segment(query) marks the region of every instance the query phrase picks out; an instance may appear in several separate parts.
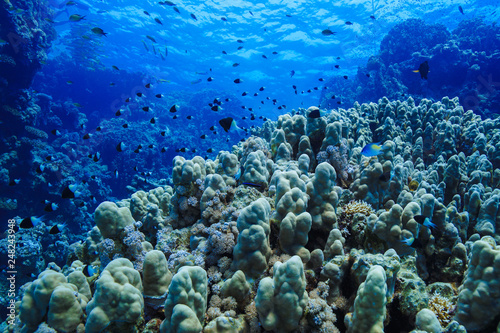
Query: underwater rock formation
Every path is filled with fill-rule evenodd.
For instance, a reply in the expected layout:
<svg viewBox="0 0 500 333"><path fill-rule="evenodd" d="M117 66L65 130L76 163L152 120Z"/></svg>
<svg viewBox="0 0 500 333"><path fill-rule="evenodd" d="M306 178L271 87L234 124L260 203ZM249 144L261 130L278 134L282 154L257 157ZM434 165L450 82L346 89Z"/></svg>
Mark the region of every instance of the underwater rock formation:
<svg viewBox="0 0 500 333"><path fill-rule="evenodd" d="M424 99L418 105L411 97L404 101L391 101L384 97L376 103L356 104L354 108L331 110L315 122L305 118L312 110L299 109L293 117L282 117L281 122L266 139L251 137L211 160L198 156L192 159L176 158L172 176L174 187L163 186L149 192L138 191L123 201L100 203L94 214L95 225L84 242L71 244L72 253L62 270L52 264L24 287L18 308L17 322L31 332L46 324L60 330L61 307L53 304L59 299L68 305L71 328L82 324L90 331L99 331L107 326L136 332L153 325L162 331L207 332L261 330L320 332L369 332L426 330L436 332L493 331L499 326L497 272L500 217L500 135L492 129L500 127L500 119L482 119L471 111L464 111L457 98L444 97L439 103ZM334 147L345 158L342 165L353 166L352 183L339 178L333 161ZM382 141L378 156L365 156L362 147L375 141ZM314 159L301 150L300 141L314 143L308 146ZM90 266L99 270L85 279L80 279ZM109 287L114 299L103 298L103 290ZM64 298L72 290L76 293L71 303ZM242 167L241 178L237 180L238 166Z"/></svg>

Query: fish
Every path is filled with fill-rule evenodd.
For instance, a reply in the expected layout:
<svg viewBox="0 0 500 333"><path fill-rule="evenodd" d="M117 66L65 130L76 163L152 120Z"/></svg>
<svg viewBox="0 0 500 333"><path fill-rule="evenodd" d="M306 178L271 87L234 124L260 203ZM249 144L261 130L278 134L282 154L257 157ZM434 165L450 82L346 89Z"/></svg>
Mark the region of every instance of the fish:
<svg viewBox="0 0 500 333"><path fill-rule="evenodd" d="M227 18L223 17L221 17L222 22L223 21L227 21Z"/></svg>
<svg viewBox="0 0 500 333"><path fill-rule="evenodd" d="M263 192L265 190L265 186L262 184L257 184L249 182L244 182L240 185L244 185L246 186L255 188L261 192Z"/></svg>
<svg viewBox="0 0 500 333"><path fill-rule="evenodd" d="M37 166L36 171L38 174L44 173L43 172L45 168L46 167L42 164L41 164Z"/></svg>
<svg viewBox="0 0 500 333"><path fill-rule="evenodd" d="M77 22L82 20L86 17L78 14L74 14L69 17L69 20L73 22Z"/></svg>
<svg viewBox="0 0 500 333"><path fill-rule="evenodd" d="M155 117L154 117L150 119L150 123L153 124L157 123L156 122L156 121Z"/></svg>
<svg viewBox="0 0 500 333"><path fill-rule="evenodd" d="M412 217L416 222L428 228L436 229L437 227L437 225L431 222L430 218L423 215L416 215Z"/></svg>
<svg viewBox="0 0 500 333"><path fill-rule="evenodd" d="M87 277L91 277L99 273L99 269L97 266L89 265L85 265L82 270L82 273Z"/></svg>
<svg viewBox="0 0 500 333"><path fill-rule="evenodd" d="M173 7L174 11L175 11L180 14L180 9L179 11L178 7L174 6L176 7Z"/></svg>
<svg viewBox="0 0 500 333"><path fill-rule="evenodd" d="M95 34L102 36L106 36L108 34L106 33L102 30L102 29L98 27L95 27L90 30Z"/></svg>
<svg viewBox="0 0 500 333"><path fill-rule="evenodd" d="M62 192L61 197L65 199L74 198L81 196L81 192L77 191L78 186L75 184L70 184L65 187Z"/></svg>
<svg viewBox="0 0 500 333"><path fill-rule="evenodd" d="M142 106L142 110L146 112L150 112L149 111L150 108L147 106L143 107Z"/></svg>
<svg viewBox="0 0 500 333"><path fill-rule="evenodd" d="M160 98L164 97L161 95L163 94L156 94L155 97Z"/></svg>
<svg viewBox="0 0 500 333"><path fill-rule="evenodd" d="M32 228L44 221L44 217L43 216L39 217L32 216L24 219L23 219L19 225L20 228L27 229Z"/></svg>
<svg viewBox="0 0 500 333"><path fill-rule="evenodd" d="M387 182L391 180L393 180L392 179L394 175L394 170L389 171L391 172L386 172L382 174L379 178L379 180L383 182Z"/></svg>
<svg viewBox="0 0 500 333"><path fill-rule="evenodd" d="M464 12L462 7L460 6L458 6L458 8L461 14L464 15Z"/></svg>
<svg viewBox="0 0 500 333"><path fill-rule="evenodd" d="M348 78L348 76L346 75L342 77L347 80Z"/></svg>
<svg viewBox="0 0 500 333"><path fill-rule="evenodd" d="M117 144L116 149L119 152L123 152L123 151L126 147L126 145L122 142L121 142Z"/></svg>
<svg viewBox="0 0 500 333"><path fill-rule="evenodd" d="M142 97L144 95L140 92L139 92L135 94L139 97Z"/></svg>
<svg viewBox="0 0 500 333"><path fill-rule="evenodd" d="M157 43L155 39L156 38L151 37L153 36L147 35L146 38L147 38L152 41L152 42Z"/></svg>
<svg viewBox="0 0 500 333"><path fill-rule="evenodd" d="M364 146L364 147L361 152L362 155L369 157L371 157L379 155L383 151L381 150L382 146L380 144L381 142L377 143L370 143Z"/></svg>
<svg viewBox="0 0 500 333"><path fill-rule="evenodd" d="M91 135L90 133L86 133L83 137L84 140L86 140L90 139Z"/></svg>
<svg viewBox="0 0 500 333"><path fill-rule="evenodd" d="M240 65L239 63L233 63L232 67L236 67Z"/></svg>
<svg viewBox="0 0 500 333"><path fill-rule="evenodd" d="M376 19L374 15L370 15L370 18L374 20Z"/></svg>
<svg viewBox="0 0 500 333"><path fill-rule="evenodd" d="M206 139L206 135L204 134L200 136L200 139Z"/></svg>
<svg viewBox="0 0 500 333"><path fill-rule="evenodd" d="M227 52L223 50L222 53L227 55Z"/></svg>
<svg viewBox="0 0 500 333"><path fill-rule="evenodd" d="M291 70L290 73L290 77L293 77L295 75L295 71L293 70Z"/></svg>
<svg viewBox="0 0 500 333"><path fill-rule="evenodd" d="M211 107L212 112L213 111L217 111L215 112L220 111L224 109L218 105L215 105Z"/></svg>
<svg viewBox="0 0 500 333"><path fill-rule="evenodd" d="M118 179L119 177L119 173L117 169L114 170L114 175L115 179Z"/></svg>
<svg viewBox="0 0 500 333"><path fill-rule="evenodd" d="M340 69L340 65L335 65L334 67L338 69L339 67Z"/></svg>
<svg viewBox="0 0 500 333"><path fill-rule="evenodd" d="M186 119L190 120L193 119L193 116L189 115L185 117L187 118Z"/></svg>
<svg viewBox="0 0 500 333"><path fill-rule="evenodd" d="M62 135L61 134L61 132L59 130L55 129L54 129L50 131L52 132L51 133L56 136Z"/></svg>
<svg viewBox="0 0 500 333"><path fill-rule="evenodd" d="M233 81L233 82L237 84L241 83L242 81L238 78Z"/></svg>
<svg viewBox="0 0 500 333"><path fill-rule="evenodd" d="M418 70L414 70L413 72L418 73L420 73L421 77L421 79L426 79L427 81L428 77L427 76L429 72L429 66L428 61L424 61L424 62L420 64Z"/></svg>
<svg viewBox="0 0 500 333"><path fill-rule="evenodd" d="M153 19L156 20L154 21L161 25L163 25L160 19L158 18Z"/></svg>
<svg viewBox="0 0 500 333"><path fill-rule="evenodd" d="M44 211L48 212L52 212L58 209L58 204L56 203L49 203L44 207Z"/></svg>
<svg viewBox="0 0 500 333"><path fill-rule="evenodd" d="M322 35L327 36L334 35L337 33L335 32L334 32L329 29L326 29L322 31Z"/></svg>
<svg viewBox="0 0 500 333"><path fill-rule="evenodd" d="M151 83L149 83L145 85L145 88L150 89L151 87Z"/></svg>
<svg viewBox="0 0 500 333"><path fill-rule="evenodd" d="M148 16L150 16L150 13L144 10L143 13Z"/></svg>
<svg viewBox="0 0 500 333"><path fill-rule="evenodd" d="M79 103L75 102L74 104L73 102L73 105L79 108L82 108L84 106Z"/></svg>
<svg viewBox="0 0 500 333"><path fill-rule="evenodd" d="M72 6L78 4L74 1L71 1L71 0L67 2L66 5L67 6Z"/></svg>
<svg viewBox="0 0 500 333"><path fill-rule="evenodd" d="M205 151L208 153L212 153L213 151L213 149L211 148L209 148Z"/></svg>
<svg viewBox="0 0 500 333"><path fill-rule="evenodd" d="M279 53L277 51L273 51L272 53L273 55L277 55Z"/></svg>
<svg viewBox="0 0 500 333"><path fill-rule="evenodd" d="M264 91L265 89L265 87L261 87L260 86L259 91Z"/></svg>
<svg viewBox="0 0 500 333"><path fill-rule="evenodd" d="M262 55L262 58L267 59L268 59L266 55Z"/></svg>
<svg viewBox="0 0 500 333"><path fill-rule="evenodd" d="M130 126L126 123L121 126L126 129L127 128Z"/></svg>
<svg viewBox="0 0 500 333"><path fill-rule="evenodd" d="M119 110L115 112L115 116L119 116L123 114L122 113L121 110Z"/></svg>
<svg viewBox="0 0 500 333"><path fill-rule="evenodd" d="M240 166L240 167L235 175L233 176L236 181L237 181L241 178L241 174L242 175L244 171L244 167L242 166Z"/></svg>
<svg viewBox="0 0 500 333"><path fill-rule="evenodd" d="M196 21L197 21L197 19L194 13L193 15L191 12L190 16Z"/></svg>
<svg viewBox="0 0 500 333"><path fill-rule="evenodd" d="M177 112L179 107L175 104L170 108L169 112L173 113Z"/></svg>
<svg viewBox="0 0 500 333"><path fill-rule="evenodd" d="M244 47L242 46L240 46L236 49L239 50L240 50Z"/></svg>
<svg viewBox="0 0 500 333"><path fill-rule="evenodd" d="M244 131L240 128L237 125L235 121L232 117L227 117L220 120L219 119L219 123L224 130L225 132L234 131L241 135L244 135Z"/></svg>
<svg viewBox="0 0 500 333"><path fill-rule="evenodd" d="M346 21L345 24L348 25L353 25L353 23L349 21Z"/></svg>
<svg viewBox="0 0 500 333"><path fill-rule="evenodd" d="M112 68L118 71L119 71L119 68L117 66L113 65Z"/></svg>
<svg viewBox="0 0 500 333"><path fill-rule="evenodd" d="M164 153L168 150L164 147L161 147L163 148L159 151L162 153Z"/></svg>
<svg viewBox="0 0 500 333"><path fill-rule="evenodd" d="M62 231L66 226L65 224L57 224L47 229L49 230L49 234L53 234L52 235L61 233Z"/></svg>
<svg viewBox="0 0 500 333"><path fill-rule="evenodd" d="M211 82L215 79L212 77L208 77L207 80L209 82Z"/></svg>
<svg viewBox="0 0 500 333"><path fill-rule="evenodd" d="M416 249L419 248L423 248L423 244L417 239L415 239L412 235L412 237L404 239L399 240L404 244L408 246L410 246Z"/></svg>
<svg viewBox="0 0 500 333"><path fill-rule="evenodd" d="M252 12L253 11L249 11L249 13L253 16L254 16Z"/></svg>
<svg viewBox="0 0 500 333"><path fill-rule="evenodd" d="M101 156L99 152L98 152L94 154L93 157L92 156L94 162L98 162L101 158Z"/></svg>

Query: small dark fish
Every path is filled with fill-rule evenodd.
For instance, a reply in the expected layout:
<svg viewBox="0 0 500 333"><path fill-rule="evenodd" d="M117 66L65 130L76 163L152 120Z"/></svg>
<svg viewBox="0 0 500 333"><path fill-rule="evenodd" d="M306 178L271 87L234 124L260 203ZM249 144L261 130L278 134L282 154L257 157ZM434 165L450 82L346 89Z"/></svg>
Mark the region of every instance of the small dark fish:
<svg viewBox="0 0 500 333"><path fill-rule="evenodd" d="M250 10L249 13L253 16L254 16L252 12Z"/></svg>
<svg viewBox="0 0 500 333"><path fill-rule="evenodd" d="M329 29L326 29L322 31L322 34L325 36L335 35L337 33L335 32L334 32Z"/></svg>
<svg viewBox="0 0 500 333"><path fill-rule="evenodd" d="M261 184L257 184L248 182L243 182L242 185L243 185L255 188L260 191L262 192L265 188L265 186Z"/></svg>
<svg viewBox="0 0 500 333"><path fill-rule="evenodd" d="M174 113L178 111L177 107L178 108L179 107L175 104L173 105L172 106L169 111L172 113Z"/></svg>
<svg viewBox="0 0 500 333"><path fill-rule="evenodd" d="M162 146L161 153L165 153L167 150L164 146L163 148Z"/></svg>
<svg viewBox="0 0 500 333"><path fill-rule="evenodd" d="M24 219L23 219L19 225L20 228L27 229L32 228L37 225L41 222L43 222L43 217L38 217L32 216Z"/></svg>
<svg viewBox="0 0 500 333"><path fill-rule="evenodd" d="M82 20L86 17L78 14L74 14L69 17L69 20L73 22L77 22Z"/></svg>
<svg viewBox="0 0 500 333"><path fill-rule="evenodd" d="M82 272L86 277L90 277L94 276L94 275L99 273L99 269L91 265L85 265L83 268Z"/></svg>
<svg viewBox="0 0 500 333"><path fill-rule="evenodd" d="M65 187L62 192L61 197L66 199L71 198L79 197L82 194L78 191L77 190L77 185L72 184Z"/></svg>
<svg viewBox="0 0 500 333"><path fill-rule="evenodd" d="M262 58L267 59L268 59L266 55L262 55Z"/></svg>
<svg viewBox="0 0 500 333"><path fill-rule="evenodd" d="M161 136L166 136L166 131L163 131L161 132L160 133Z"/></svg>
<svg viewBox="0 0 500 333"><path fill-rule="evenodd" d="M207 153L211 153L214 151L212 150L214 149L210 148L206 150Z"/></svg>
<svg viewBox="0 0 500 333"><path fill-rule="evenodd" d="M316 109L312 111L308 114L308 117L313 119L320 118L321 116L320 110L318 109Z"/></svg>
<svg viewBox="0 0 500 333"><path fill-rule="evenodd" d="M353 25L353 23L349 21L346 21L345 24L348 25Z"/></svg>
<svg viewBox="0 0 500 333"><path fill-rule="evenodd" d="M424 61L424 62L420 64L418 70L414 70L413 72L417 72L420 73L421 77L421 79L428 79L429 68L428 61Z"/></svg>
<svg viewBox="0 0 500 333"><path fill-rule="evenodd" d="M370 18L374 20L375 20L375 16L374 15L370 15Z"/></svg>
<svg viewBox="0 0 500 333"><path fill-rule="evenodd" d="M436 229L437 227L437 225L431 222L430 218L423 215L416 215L412 217L416 222L428 228Z"/></svg>
<svg viewBox="0 0 500 333"><path fill-rule="evenodd" d="M130 101L130 97L129 97L124 101L127 103L131 102Z"/></svg>
<svg viewBox="0 0 500 333"><path fill-rule="evenodd" d="M142 97L144 95L140 92L139 92L135 94L139 97Z"/></svg>
<svg viewBox="0 0 500 333"><path fill-rule="evenodd" d="M222 53L227 55L227 52L223 50Z"/></svg>
<svg viewBox="0 0 500 333"><path fill-rule="evenodd" d="M150 119L150 123L153 124L157 123L156 122L156 121L155 117L154 117Z"/></svg>
<svg viewBox="0 0 500 333"><path fill-rule="evenodd" d="M102 30L102 29L98 27L95 27L90 30L95 34L102 36L106 36L108 34L106 33Z"/></svg>
<svg viewBox="0 0 500 333"><path fill-rule="evenodd" d="M49 234L53 234L52 235L61 233L65 226L64 224L57 224L53 226L49 229Z"/></svg>
<svg viewBox="0 0 500 333"><path fill-rule="evenodd" d="M342 77L345 79L348 79L348 76L346 75Z"/></svg>
<svg viewBox="0 0 500 333"><path fill-rule="evenodd" d="M193 19L197 21L197 19L195 15L191 13L190 15Z"/></svg>
<svg viewBox="0 0 500 333"><path fill-rule="evenodd" d="M51 131L52 134L57 136L61 134L59 130L55 129Z"/></svg>
<svg viewBox="0 0 500 333"><path fill-rule="evenodd" d="M119 116L123 114L122 113L121 110L119 110L115 112L115 116Z"/></svg>
<svg viewBox="0 0 500 333"><path fill-rule="evenodd" d="M215 126L211 126L210 129L210 131L214 131L215 130Z"/></svg>
<svg viewBox="0 0 500 333"><path fill-rule="evenodd" d="M48 212L52 212L56 210L57 210L58 206L58 204L54 203L49 203L44 207L44 211Z"/></svg>
<svg viewBox="0 0 500 333"><path fill-rule="evenodd" d="M219 124L221 125L225 132L228 132L231 127L231 126L233 123L233 119L232 117L228 117L226 118L222 118L224 119L219 120Z"/></svg>
<svg viewBox="0 0 500 333"><path fill-rule="evenodd" d="M121 142L116 146L116 150L119 152L123 152L124 148L125 150L126 145L122 142Z"/></svg>
<svg viewBox="0 0 500 333"><path fill-rule="evenodd" d="M147 38L153 42L153 43L157 43L155 39L156 38L154 38L151 36L147 35L146 38Z"/></svg>
<svg viewBox="0 0 500 333"><path fill-rule="evenodd" d="M338 69L339 68L341 67L338 65L333 66Z"/></svg>
<svg viewBox="0 0 500 333"><path fill-rule="evenodd" d="M207 80L209 82L211 82L215 79L212 77L208 77Z"/></svg>
<svg viewBox="0 0 500 333"><path fill-rule="evenodd" d="M162 94L156 94L155 97L160 98L162 98Z"/></svg>
<svg viewBox="0 0 500 333"><path fill-rule="evenodd" d="M96 128L96 132L97 130L98 132L102 130L101 126L99 126Z"/></svg>
<svg viewBox="0 0 500 333"><path fill-rule="evenodd" d="M126 129L127 128L130 126L126 123L121 126Z"/></svg>
<svg viewBox="0 0 500 333"><path fill-rule="evenodd" d="M117 66L113 65L112 68L118 71L119 71L119 68Z"/></svg>
<svg viewBox="0 0 500 333"><path fill-rule="evenodd" d="M379 178L379 180L383 182L387 182L391 180L393 175L393 172L386 172L382 174Z"/></svg>
<svg viewBox="0 0 500 333"><path fill-rule="evenodd" d="M223 21L227 21L228 20L224 17L221 17L222 22Z"/></svg>
<svg viewBox="0 0 500 333"><path fill-rule="evenodd" d="M38 174L44 173L43 172L45 168L46 167L42 164L41 164L37 166L36 171Z"/></svg>
<svg viewBox="0 0 500 333"><path fill-rule="evenodd" d="M163 25L159 18L156 18L154 19L158 24Z"/></svg>
<svg viewBox="0 0 500 333"><path fill-rule="evenodd" d="M464 12L462 7L460 6L458 6L458 8L461 14L464 15Z"/></svg>
<svg viewBox="0 0 500 333"><path fill-rule="evenodd" d="M84 140L90 139L91 135L88 133L86 133L83 137Z"/></svg>
<svg viewBox="0 0 500 333"><path fill-rule="evenodd" d="M179 117L176 115L174 115L172 119L177 119Z"/></svg>
<svg viewBox="0 0 500 333"><path fill-rule="evenodd" d="M238 78L233 81L233 82L238 84L242 82L239 78Z"/></svg>
<svg viewBox="0 0 500 333"><path fill-rule="evenodd" d="M239 39L236 41L239 43L243 43L243 41Z"/></svg>
<svg viewBox="0 0 500 333"><path fill-rule="evenodd" d="M243 46L240 46L236 49L239 50L243 49Z"/></svg>
<svg viewBox="0 0 500 333"><path fill-rule="evenodd" d="M142 110L146 112L149 112L149 107L147 106L143 107L142 106Z"/></svg>
<svg viewBox="0 0 500 333"><path fill-rule="evenodd" d="M175 11L180 14L180 9L179 11L178 7L173 7L174 11Z"/></svg>
<svg viewBox="0 0 500 333"><path fill-rule="evenodd" d="M146 88L150 89L151 87L151 83L149 83L145 85L145 89Z"/></svg>
<svg viewBox="0 0 500 333"><path fill-rule="evenodd" d="M242 96L246 96L248 93L247 92L243 92L242 95Z"/></svg>
<svg viewBox="0 0 500 333"><path fill-rule="evenodd" d="M369 78L370 76L370 74L369 73L364 74L367 75L365 76Z"/></svg>
<svg viewBox="0 0 500 333"><path fill-rule="evenodd" d="M148 16L150 16L149 12L148 12L144 10L143 13Z"/></svg>
<svg viewBox="0 0 500 333"><path fill-rule="evenodd" d="M189 120L193 119L193 116L189 115L185 118Z"/></svg>
<svg viewBox="0 0 500 333"><path fill-rule="evenodd" d="M273 51L272 54L275 55L279 53L277 51Z"/></svg>
<svg viewBox="0 0 500 333"><path fill-rule="evenodd" d="M206 135L204 134L200 136L200 139L206 139Z"/></svg>
<svg viewBox="0 0 500 333"><path fill-rule="evenodd" d="M239 63L233 63L232 67L236 67L240 65Z"/></svg>
<svg viewBox="0 0 500 333"><path fill-rule="evenodd" d="M293 71L292 69L290 72L290 77L293 77L295 73L294 69Z"/></svg>

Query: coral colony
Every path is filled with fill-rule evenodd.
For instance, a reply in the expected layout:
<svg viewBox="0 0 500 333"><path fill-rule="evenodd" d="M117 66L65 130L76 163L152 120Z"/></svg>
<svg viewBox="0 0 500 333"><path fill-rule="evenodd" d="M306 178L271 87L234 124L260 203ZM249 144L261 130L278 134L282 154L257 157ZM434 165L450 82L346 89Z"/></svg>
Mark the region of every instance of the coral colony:
<svg viewBox="0 0 500 333"><path fill-rule="evenodd" d="M288 106L270 96L260 103L279 113L268 116L240 103L245 98L263 96L270 90L262 86L255 92L206 88L183 93L169 88L183 85L154 76L121 69L122 65L103 65L110 52L124 54L124 48L104 47L113 42L115 30L93 26L95 15L117 15L114 10L91 8L79 0L41 5L36 1L5 0L0 9L0 107L1 111L0 212L7 228L0 240L2 260L2 332L25 333L55 332L238 333L278 332L331 333L427 332L431 333L500 332L500 126L498 85L474 86L477 77L496 82L487 75L500 73L500 28L481 19L464 20L450 33L446 27L417 19L399 20L382 40L379 54L369 58L354 77L330 73L319 90L316 101ZM151 11L131 11L159 29L171 24L179 31L207 20L208 13L193 13L169 0L154 4L176 16L170 20ZM161 46L160 33L126 45L154 58L153 64L197 52L175 45ZM223 75L210 67L194 74L188 88L216 83ZM360 27L359 21L341 21L342 29L324 27L315 33L323 41ZM233 36L235 47L217 51L219 57L229 57L253 43ZM310 67L285 69L280 75L289 80L301 80ZM385 8L375 0L371 2L373 13L365 18L373 27ZM264 16L253 7L236 16L255 21ZM63 50L49 61L47 57L51 43L57 40ZM269 63L281 56L279 49L257 57ZM228 82L241 88L251 80L243 75ZM217 23L230 25L236 14L218 16ZM244 61L226 61L231 70L244 68ZM455 7L456 15L471 15L472 8ZM290 83L292 98L301 90ZM467 97L474 96L474 105L467 107ZM68 75L79 70L81 81ZM279 13L295 23L295 15ZM270 23L260 37L273 30ZM341 66L328 63L334 72ZM171 83L163 92L157 87Z"/></svg>

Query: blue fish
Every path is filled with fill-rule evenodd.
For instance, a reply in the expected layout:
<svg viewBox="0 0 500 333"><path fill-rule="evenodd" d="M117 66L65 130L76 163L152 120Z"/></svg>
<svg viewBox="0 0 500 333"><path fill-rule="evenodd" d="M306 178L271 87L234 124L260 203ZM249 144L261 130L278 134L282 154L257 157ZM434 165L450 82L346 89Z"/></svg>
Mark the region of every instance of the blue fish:
<svg viewBox="0 0 500 333"><path fill-rule="evenodd" d="M362 155L369 157L377 156L378 155L382 152L381 150L382 146L380 144L382 143L380 142L376 143L372 143L365 145L361 152Z"/></svg>
<svg viewBox="0 0 500 333"><path fill-rule="evenodd" d="M413 218L416 222L428 228L436 229L437 227L437 225L431 222L430 218L423 215L415 215Z"/></svg>

